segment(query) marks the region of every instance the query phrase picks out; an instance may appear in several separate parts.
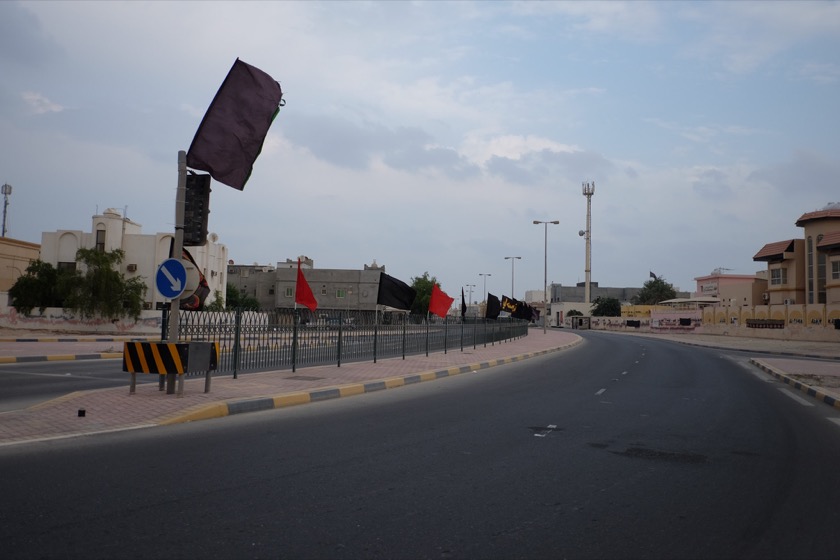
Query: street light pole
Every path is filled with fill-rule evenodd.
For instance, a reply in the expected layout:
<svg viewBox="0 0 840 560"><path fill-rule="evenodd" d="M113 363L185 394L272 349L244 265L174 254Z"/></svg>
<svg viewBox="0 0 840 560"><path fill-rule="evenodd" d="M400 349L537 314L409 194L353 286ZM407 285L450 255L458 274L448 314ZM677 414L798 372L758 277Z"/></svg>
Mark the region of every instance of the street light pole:
<svg viewBox="0 0 840 560"><path fill-rule="evenodd" d="M514 263L516 259L521 259L521 256L507 256L503 258L506 260L511 259L511 298L515 299L514 286Z"/></svg>
<svg viewBox="0 0 840 560"><path fill-rule="evenodd" d="M556 225L559 224L559 220L547 221L542 221L534 220L532 224L544 224L545 233L544 266L544 298L543 321L543 330L545 335L547 331L548 300L547 291L547 225L552 224Z"/></svg>
<svg viewBox="0 0 840 560"><path fill-rule="evenodd" d="M472 296L473 288L476 286L472 284L466 284L469 289L468 304L468 309L472 304Z"/></svg>
<svg viewBox="0 0 840 560"><path fill-rule="evenodd" d="M483 293L484 293L483 297L483 301L487 301L486 279L488 276L492 276L492 274L491 273L479 273L479 277L480 276L484 277L484 289Z"/></svg>

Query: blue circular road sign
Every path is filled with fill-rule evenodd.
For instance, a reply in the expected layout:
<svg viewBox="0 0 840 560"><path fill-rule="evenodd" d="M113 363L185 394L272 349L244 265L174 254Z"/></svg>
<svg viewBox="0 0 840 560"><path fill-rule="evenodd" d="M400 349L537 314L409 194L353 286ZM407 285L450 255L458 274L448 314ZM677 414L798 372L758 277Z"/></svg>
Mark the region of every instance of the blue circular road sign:
<svg viewBox="0 0 840 560"><path fill-rule="evenodd" d="M156 287L159 293L166 298L171 299L177 298L183 293L186 286L187 272L185 267L179 259L170 258L164 261L159 267L156 276Z"/></svg>

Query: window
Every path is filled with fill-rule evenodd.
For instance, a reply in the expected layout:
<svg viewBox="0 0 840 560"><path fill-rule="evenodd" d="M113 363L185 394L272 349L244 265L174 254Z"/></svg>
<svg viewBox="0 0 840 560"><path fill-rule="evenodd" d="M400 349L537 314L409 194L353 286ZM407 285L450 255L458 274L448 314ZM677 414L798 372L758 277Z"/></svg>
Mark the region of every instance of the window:
<svg viewBox="0 0 840 560"><path fill-rule="evenodd" d="M321 295L324 296L328 295L327 294L327 290L326 287L322 287L321 291Z"/></svg>
<svg viewBox="0 0 840 560"><path fill-rule="evenodd" d="M787 278L786 269L782 268L778 268L774 269L771 269L771 285L783 285L787 284Z"/></svg>
<svg viewBox="0 0 840 560"><path fill-rule="evenodd" d="M831 276L832 280L840 280L840 261L835 261L831 263L832 267L832 271Z"/></svg>
<svg viewBox="0 0 840 560"><path fill-rule="evenodd" d="M57 262L57 269L60 271L67 271L72 272L76 270L76 262Z"/></svg>
<svg viewBox="0 0 840 560"><path fill-rule="evenodd" d="M344 289L337 289L336 292L336 298L341 299L345 298L346 296L346 290Z"/></svg>
<svg viewBox="0 0 840 560"><path fill-rule="evenodd" d="M105 230L97 230L96 235L95 250L99 252L105 252Z"/></svg>
<svg viewBox="0 0 840 560"><path fill-rule="evenodd" d="M288 287L286 288L285 289L285 296L286 298L290 298L293 297L294 293L294 289L292 287Z"/></svg>

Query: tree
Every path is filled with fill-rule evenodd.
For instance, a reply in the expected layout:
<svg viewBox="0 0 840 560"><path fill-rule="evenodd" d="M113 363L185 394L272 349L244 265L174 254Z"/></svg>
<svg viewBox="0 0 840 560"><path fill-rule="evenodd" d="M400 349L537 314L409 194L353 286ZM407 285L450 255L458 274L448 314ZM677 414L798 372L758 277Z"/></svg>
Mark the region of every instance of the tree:
<svg viewBox="0 0 840 560"><path fill-rule="evenodd" d="M20 313L27 315L36 307L43 313L44 309L48 307L63 307L63 296L60 286L66 284L59 279L67 274L40 260L35 260L28 265L25 274L19 277L9 291L11 305Z"/></svg>
<svg viewBox="0 0 840 560"><path fill-rule="evenodd" d="M631 303L635 305L654 305L662 301L675 298L676 296L676 291L672 284L665 281L664 277L653 278L645 282L640 292L631 299Z"/></svg>
<svg viewBox="0 0 840 560"><path fill-rule="evenodd" d="M210 303L204 306L204 310L207 311L220 312L225 310L224 298L222 296L221 291L217 289L214 292L214 300Z"/></svg>
<svg viewBox="0 0 840 560"><path fill-rule="evenodd" d="M411 314L416 315L425 316L428 312L429 305L433 286L438 283L435 277L429 277L429 272L424 272L422 276L418 277L412 278L411 285L416 291L416 296L411 309Z"/></svg>
<svg viewBox="0 0 840 560"><path fill-rule="evenodd" d="M568 317L579 316L583 316L583 314L582 312L575 309L573 309L569 311L566 316Z"/></svg>
<svg viewBox="0 0 840 560"><path fill-rule="evenodd" d="M226 287L226 309L229 310L241 309L246 310L259 310L260 305L257 299L236 288L233 284L228 283Z"/></svg>
<svg viewBox="0 0 840 560"><path fill-rule="evenodd" d="M141 313L147 288L142 277L127 278L115 268L123 261L125 254L120 248L109 252L99 250L82 248L77 251L75 260L84 266L85 273L76 271L64 277L58 288L65 293L64 306L86 318L97 316L112 319L129 316L136 320Z"/></svg>
<svg viewBox="0 0 840 560"><path fill-rule="evenodd" d="M609 317L621 317L621 304L618 299L609 297L598 297L593 301L592 316Z"/></svg>

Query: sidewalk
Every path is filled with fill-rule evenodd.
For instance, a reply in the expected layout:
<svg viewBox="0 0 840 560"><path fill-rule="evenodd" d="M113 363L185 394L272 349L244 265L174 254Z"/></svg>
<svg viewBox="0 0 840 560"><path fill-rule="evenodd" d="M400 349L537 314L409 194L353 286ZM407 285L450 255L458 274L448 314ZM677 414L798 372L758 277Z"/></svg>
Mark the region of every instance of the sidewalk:
<svg viewBox="0 0 840 560"><path fill-rule="evenodd" d="M213 377L209 394L204 394L204 377L185 379L183 396L169 395L158 390L158 383L138 383L135 394L129 395L130 374L126 374L126 387L77 392L22 410L0 413L0 446L38 440L56 439L199 420L247 412L284 407L398 387L484 369L570 348L582 341L573 331L532 329L527 337L488 346L468 347L430 354L345 364L300 368L295 373L289 370L242 374L235 380L230 376ZM752 359L752 363L786 383L840 410L840 349L835 345L700 335L639 335L710 347L782 354L787 357ZM120 358L124 338L114 337L49 337L36 340L0 337L0 362L58 359Z"/></svg>

